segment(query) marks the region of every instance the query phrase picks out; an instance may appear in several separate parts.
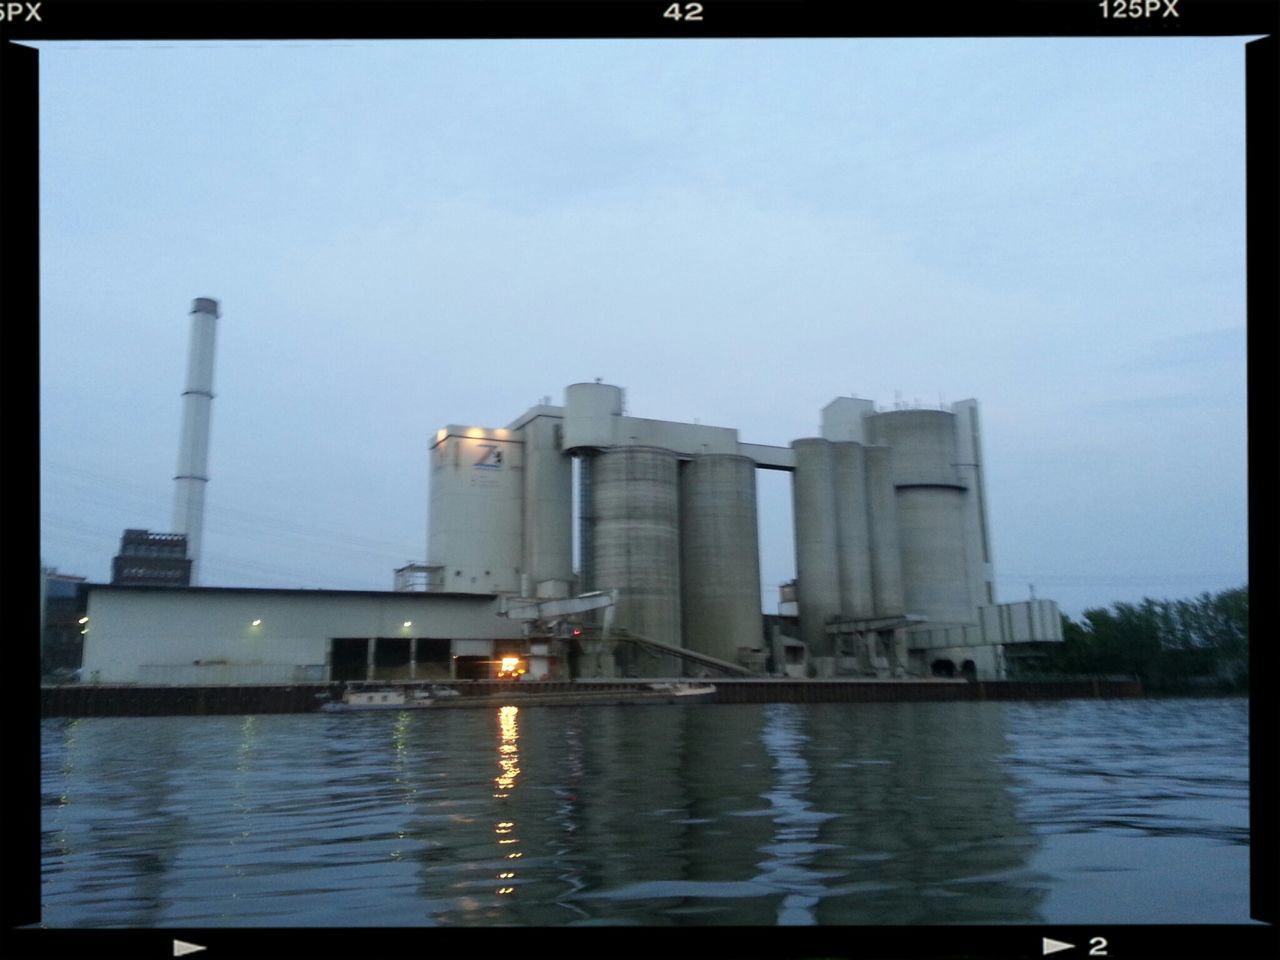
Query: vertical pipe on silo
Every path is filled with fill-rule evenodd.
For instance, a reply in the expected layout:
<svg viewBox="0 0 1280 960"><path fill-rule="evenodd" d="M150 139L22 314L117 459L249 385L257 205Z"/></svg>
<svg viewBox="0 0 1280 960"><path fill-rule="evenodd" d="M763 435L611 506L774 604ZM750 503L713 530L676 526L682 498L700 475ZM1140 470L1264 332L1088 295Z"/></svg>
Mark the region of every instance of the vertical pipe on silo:
<svg viewBox="0 0 1280 960"><path fill-rule="evenodd" d="M801 638L812 656L831 656L834 648L824 629L828 619L841 613L836 526L836 509L831 442L818 438L806 438L791 442L795 455L795 469L792 475L792 483L797 579L797 597L800 621Z"/></svg>
<svg viewBox="0 0 1280 960"><path fill-rule="evenodd" d="M208 480L208 454L217 320L219 316L218 301L208 298L196 298L192 307L186 383L183 393L182 415L176 472L172 530L186 535L188 556L191 560L190 584L197 585L200 562L205 491Z"/></svg>
<svg viewBox="0 0 1280 960"><path fill-rule="evenodd" d="M886 446L866 446L864 450L868 499L868 528L871 547L871 566L874 615L878 617L894 617L904 614L902 575L896 499L896 494L892 479L892 453Z"/></svg>
<svg viewBox="0 0 1280 960"><path fill-rule="evenodd" d="M681 645L678 469L676 455L668 450L650 447L620 447L600 453L590 461L591 538L590 579L591 589L617 591L615 624L636 634L673 645Z"/></svg>
<svg viewBox="0 0 1280 960"><path fill-rule="evenodd" d="M874 616L870 539L864 447L857 442L838 442L832 444L840 598L842 613L857 618L868 618Z"/></svg>
<svg viewBox="0 0 1280 960"><path fill-rule="evenodd" d="M580 582L579 589L583 592L589 592L598 589L595 581L594 544L594 518L592 468L596 454L588 451L582 451L575 458L578 469L578 555Z"/></svg>
<svg viewBox="0 0 1280 960"><path fill-rule="evenodd" d="M681 600L684 646L730 662L736 662L739 647L758 648L762 642L762 614L760 606L760 574L755 463L749 457L711 454L698 456L680 466L680 492Z"/></svg>
<svg viewBox="0 0 1280 960"><path fill-rule="evenodd" d="M993 562L991 552L977 401L971 399L958 402L952 406L956 417L956 443L958 467L962 480L968 488L965 500L965 522L971 597L975 605L996 604Z"/></svg>

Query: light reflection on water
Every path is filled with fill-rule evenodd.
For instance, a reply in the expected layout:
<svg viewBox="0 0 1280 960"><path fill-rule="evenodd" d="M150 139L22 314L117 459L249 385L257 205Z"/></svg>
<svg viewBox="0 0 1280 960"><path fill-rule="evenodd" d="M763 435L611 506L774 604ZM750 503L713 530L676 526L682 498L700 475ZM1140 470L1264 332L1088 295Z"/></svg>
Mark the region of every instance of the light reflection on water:
<svg viewBox="0 0 1280 960"><path fill-rule="evenodd" d="M405 925L1102 923L1243 922L1247 920L1247 702L1208 700L549 708L394 713L50 720L43 722L44 915L47 926L400 926Z"/></svg>
<svg viewBox="0 0 1280 960"><path fill-rule="evenodd" d="M504 706L499 709L500 742L498 748L498 765L500 772L494 781L499 792L493 794L496 800L509 800L519 775L517 742L519 738L518 725L518 708L514 706ZM499 846L509 848L502 851L504 861L514 861L520 858L512 855L520 852L516 846L520 841L515 832L515 821L503 819L497 823L494 830ZM497 877L501 885L494 891L500 896L513 894L516 889L515 883L517 876L514 862L502 862Z"/></svg>

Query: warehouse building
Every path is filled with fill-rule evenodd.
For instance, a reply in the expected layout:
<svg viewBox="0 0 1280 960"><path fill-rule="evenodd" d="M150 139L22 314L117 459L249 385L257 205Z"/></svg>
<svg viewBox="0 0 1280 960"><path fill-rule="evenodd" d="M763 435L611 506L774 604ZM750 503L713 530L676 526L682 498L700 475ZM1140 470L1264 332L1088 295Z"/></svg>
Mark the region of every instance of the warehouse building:
<svg viewBox="0 0 1280 960"><path fill-rule="evenodd" d="M388 591L303 590L201 587L90 586L83 677L88 682L183 684L287 684L336 680L438 680L487 678L492 675L491 661L504 653L504 640L528 654L521 625L496 616L496 597L477 594L426 594Z"/></svg>

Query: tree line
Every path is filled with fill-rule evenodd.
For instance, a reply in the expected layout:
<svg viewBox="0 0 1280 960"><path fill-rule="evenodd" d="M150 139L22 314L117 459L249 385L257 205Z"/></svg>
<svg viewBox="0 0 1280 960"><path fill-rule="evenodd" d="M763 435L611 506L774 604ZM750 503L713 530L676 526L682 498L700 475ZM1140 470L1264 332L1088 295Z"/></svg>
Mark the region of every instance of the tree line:
<svg viewBox="0 0 1280 960"><path fill-rule="evenodd" d="M1063 615L1063 643L1054 644L1039 668L1047 673L1061 675L1136 675L1149 690L1204 689L1245 690L1248 684L1248 585L1212 594L1205 592L1196 598L1170 601L1145 598L1137 604L1118 602L1107 608L1085 610L1081 623Z"/></svg>

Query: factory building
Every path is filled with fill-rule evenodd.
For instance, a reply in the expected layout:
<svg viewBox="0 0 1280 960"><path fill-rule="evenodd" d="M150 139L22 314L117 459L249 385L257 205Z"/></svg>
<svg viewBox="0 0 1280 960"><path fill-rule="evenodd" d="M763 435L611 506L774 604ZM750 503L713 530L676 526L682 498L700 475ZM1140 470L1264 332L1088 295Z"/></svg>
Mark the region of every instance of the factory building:
<svg viewBox="0 0 1280 960"><path fill-rule="evenodd" d="M89 587L82 679L88 682L182 684L288 684L337 680L438 680L487 678L493 675L492 662L508 649L528 655L521 624L498 616L497 597L482 594L438 595L388 591L306 590L210 587L198 588L96 585Z"/></svg>
<svg viewBox="0 0 1280 960"><path fill-rule="evenodd" d="M188 555L187 537L183 534L157 533L139 529L126 529L122 534L120 551L112 561L112 583L118 585L190 586L192 561Z"/></svg>
<svg viewBox="0 0 1280 960"><path fill-rule="evenodd" d="M787 447L742 443L736 429L638 418L625 414L622 388L598 382L570 385L563 406L536 405L503 429L450 425L438 430L431 449L430 590L514 595L540 601L605 590L615 595L614 626L622 633L762 672L766 663L795 665L796 640L804 647L808 675L1001 677L1007 646L1062 639L1054 601L996 604L976 401L965 400L945 410L877 410L869 399L837 398L822 411L820 436L795 440ZM761 608L755 473L759 468L792 474L797 578L794 586L798 637L765 626ZM655 666L633 642L610 643L604 669L626 675L653 675ZM579 552L573 557L574 500Z"/></svg>
<svg viewBox="0 0 1280 960"><path fill-rule="evenodd" d="M799 677L898 678L932 676L1003 677L1014 650L1062 640L1055 602L996 603L977 405L969 399L943 410L876 410L871 401L840 397L822 410L820 434L779 446L742 443L735 428L637 418L626 413L622 388L597 381L567 386L562 406L547 398L502 428L447 424L430 440L428 560L398 569L393 591L276 590L196 587L207 463L216 300L195 300L172 535L127 530L110 585L85 584L84 679L99 682L263 683L492 677L513 657L529 678L694 676L721 673ZM756 476L762 468L791 474L797 574L776 617L762 614Z"/></svg>

